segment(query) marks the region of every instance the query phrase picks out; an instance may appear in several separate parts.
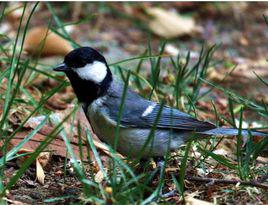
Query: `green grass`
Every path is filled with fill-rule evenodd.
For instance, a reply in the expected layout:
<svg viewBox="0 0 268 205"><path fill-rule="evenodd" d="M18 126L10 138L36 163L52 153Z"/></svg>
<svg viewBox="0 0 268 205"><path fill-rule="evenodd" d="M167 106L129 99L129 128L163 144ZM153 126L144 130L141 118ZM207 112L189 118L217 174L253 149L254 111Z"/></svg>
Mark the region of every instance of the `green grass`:
<svg viewBox="0 0 268 205"><path fill-rule="evenodd" d="M158 174L156 170L149 170L138 175L135 171L142 153L135 160L129 159L121 159L114 150L116 146L120 127L116 128L114 147L109 147L112 157L107 168L103 163L97 149L94 144L90 131L86 129L87 147L87 153L82 152L81 125L78 125L79 154L82 159L84 155L89 156L89 152L93 153L96 162L104 177L100 184L95 181L93 168L86 172L86 166L92 163L92 159L78 163L69 139L61 124L71 117L71 125L68 133L73 133L74 123L74 118L79 106L75 100L75 108L62 120L55 117L52 112L43 106L53 95L70 84L65 81L61 80L51 71L49 66L40 64L37 57L32 65L33 58L21 56L25 36L38 3L32 9L25 25L22 25L24 15L22 16L15 41L9 41L7 46L0 45L3 55L0 56L3 66L0 71L0 83L7 85L0 95L0 100L3 105L0 124L1 140L3 144L1 148L2 157L0 159L0 197L4 196L7 190L11 189L25 172L35 159L60 132L68 152L65 155L73 159L73 167L77 177L83 186L80 198L81 203L89 202L93 203L104 204L111 202L118 204L146 204L165 201L160 195L160 191L169 183L173 183L183 200L185 192L184 179L186 174L189 161L195 160L194 169L200 168L205 170L209 168L208 156L219 164L227 168L229 173L234 173L242 180L248 180L255 179L267 172L267 167L257 167L256 159L268 145L268 137L257 143L253 142L252 136L248 137L246 146L242 148L242 139L239 135L236 139L237 150L233 152L237 160L231 160L227 157L213 153L222 139L205 139L205 145L197 141L190 142L178 152L181 163L176 165L180 168L180 172L167 177L164 172L160 173L157 185L152 186L151 181ZM238 129L241 129L244 110L250 110L266 118L268 114L267 104L249 100L232 91L206 80L207 70L214 63L213 54L218 47L214 46L210 47L204 45L200 50L198 61L190 63L190 52L185 56L179 56L175 59L164 55L165 41L160 45L158 54L153 53L149 41L148 48L141 55L109 64L112 70L119 75L126 82L124 92L125 93L128 86L144 94L144 90L149 89L149 98L161 102L161 107L164 105L166 95L170 94L174 97L166 103L198 117L198 111L197 102L206 98L207 94L200 96L200 90L203 85L211 86L210 92L215 89L221 91L228 99L230 119L222 116L218 112L213 101L211 111L215 113L216 119L221 118L232 127L235 127L235 119L238 118L240 122ZM24 156L18 154L19 149L28 141L44 126L48 119L56 126L33 153L29 153L29 157L6 184L3 183L5 177L4 172L8 161ZM37 100L27 91L31 86L33 77L29 78L29 74L33 76L40 75L59 81L59 86L47 91ZM52 20L47 27L69 41L74 48L79 47L80 43L74 42L65 29L65 25L84 23L85 21L63 23L55 11L52 4L46 2L46 6L51 15ZM32 132L23 139L17 147L7 150L8 143L22 130L24 125L31 117L38 115L45 115L46 117ZM29 115L25 117L18 127L14 129L12 133L8 131L13 127L9 120L11 109L18 107L22 103L27 104L31 107ZM169 58L172 69L169 73L176 78L167 84L163 80L161 75L163 58ZM154 134L161 113L161 109L158 115L145 146L149 146ZM146 61L150 62L150 74L148 78L143 76L141 72L143 65ZM190 156L191 148L196 145L201 155L200 160ZM132 72L124 68L124 63L134 61L138 64ZM169 152L165 157L165 166L168 166L170 161L176 159ZM66 196L46 199L46 203L64 200ZM5 21L5 4L2 10L0 22ZM119 120L123 109L124 96L120 107ZM21 94L26 94L27 100L20 100ZM257 76L262 83L268 87L267 82ZM24 11L29 5L25 2L23 7ZM111 188L113 193L109 193L107 188ZM244 108L236 111L235 107ZM27 83L23 82L27 78ZM9 53L13 55L4 55ZM89 15L86 19L91 18Z"/></svg>

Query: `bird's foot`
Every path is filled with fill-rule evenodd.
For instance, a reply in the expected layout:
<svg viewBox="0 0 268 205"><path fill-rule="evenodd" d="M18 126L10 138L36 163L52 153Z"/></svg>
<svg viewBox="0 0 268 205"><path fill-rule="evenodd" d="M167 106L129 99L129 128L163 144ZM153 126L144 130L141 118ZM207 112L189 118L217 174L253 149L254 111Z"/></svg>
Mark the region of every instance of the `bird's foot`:
<svg viewBox="0 0 268 205"><path fill-rule="evenodd" d="M177 190L173 189L175 190L172 190L168 192L163 194L164 193L160 193L160 195L162 198L166 198L173 197L176 195Z"/></svg>
<svg viewBox="0 0 268 205"><path fill-rule="evenodd" d="M166 164L164 157L156 157L158 158L154 158L154 160L156 163L157 168L159 172L161 178L161 175L163 175L165 170L165 162ZM162 198L166 198L170 197L175 196L176 192L176 190L172 190L166 193L163 193L163 186L161 186L159 196Z"/></svg>

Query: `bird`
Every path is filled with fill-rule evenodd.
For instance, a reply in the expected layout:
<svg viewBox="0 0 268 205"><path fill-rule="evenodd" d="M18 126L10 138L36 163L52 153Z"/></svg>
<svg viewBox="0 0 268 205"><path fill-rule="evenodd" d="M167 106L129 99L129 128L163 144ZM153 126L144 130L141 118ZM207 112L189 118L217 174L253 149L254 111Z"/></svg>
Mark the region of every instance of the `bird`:
<svg viewBox="0 0 268 205"><path fill-rule="evenodd" d="M64 72L68 78L75 93L95 134L104 142L114 147L116 136L116 130L119 130L117 140L116 150L125 156L134 158L139 156L143 159L162 157L168 152L175 151L192 139L194 133L196 139L204 139L204 137L217 136L232 136L236 135L249 136L249 131L245 129L240 131L234 128L230 128L218 127L212 123L207 121L201 121L175 108L152 101L144 98L129 88L124 91L125 82L113 75L103 55L93 48L89 47L81 47L73 50L66 55L63 62L54 68L54 71ZM250 135L255 136L268 137L268 132L250 131ZM124 96L124 101L121 100Z"/></svg>

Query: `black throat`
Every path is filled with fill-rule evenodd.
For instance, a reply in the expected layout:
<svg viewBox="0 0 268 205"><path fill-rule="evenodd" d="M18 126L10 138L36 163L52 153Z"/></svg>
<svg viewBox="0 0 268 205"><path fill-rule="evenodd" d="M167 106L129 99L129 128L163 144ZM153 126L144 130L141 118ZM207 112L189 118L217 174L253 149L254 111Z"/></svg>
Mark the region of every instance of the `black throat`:
<svg viewBox="0 0 268 205"><path fill-rule="evenodd" d="M92 103L95 100L100 97L105 95L107 92L112 82L113 78L112 79L112 74L109 68L107 68L107 74L106 76L101 83L96 83L90 80L81 79L75 71L72 71L66 72L66 74L70 81L76 95L79 101L79 102L83 103L86 107Z"/></svg>

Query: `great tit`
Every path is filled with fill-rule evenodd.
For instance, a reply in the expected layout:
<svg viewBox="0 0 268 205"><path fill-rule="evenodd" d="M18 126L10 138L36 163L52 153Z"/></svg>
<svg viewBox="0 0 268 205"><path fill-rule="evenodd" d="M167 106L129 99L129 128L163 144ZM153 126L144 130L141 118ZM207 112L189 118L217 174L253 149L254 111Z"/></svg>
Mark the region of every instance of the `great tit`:
<svg viewBox="0 0 268 205"><path fill-rule="evenodd" d="M124 83L113 76L105 59L98 51L90 47L82 47L73 50L65 56L64 62L56 67L54 70L64 72L68 77L76 95L95 133L103 141L113 146L115 139L115 131L117 127L117 122L120 118L120 126L118 138L117 151L126 156L134 157L140 155L145 159L149 157L163 157L168 151L172 151L177 149L191 139L191 136L194 132L200 140L208 136L221 136L238 135L238 129L216 127L214 124L198 120L189 115L171 107L161 105L155 102L145 99L130 89L126 89L122 112L119 114L124 88ZM250 131L251 136L268 136L268 133L255 131ZM248 130L242 130L241 135L245 136L249 134ZM147 140L151 135L152 127L155 127L154 132L154 136ZM147 143L149 145L143 146Z"/></svg>

